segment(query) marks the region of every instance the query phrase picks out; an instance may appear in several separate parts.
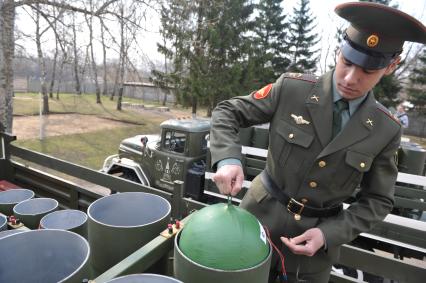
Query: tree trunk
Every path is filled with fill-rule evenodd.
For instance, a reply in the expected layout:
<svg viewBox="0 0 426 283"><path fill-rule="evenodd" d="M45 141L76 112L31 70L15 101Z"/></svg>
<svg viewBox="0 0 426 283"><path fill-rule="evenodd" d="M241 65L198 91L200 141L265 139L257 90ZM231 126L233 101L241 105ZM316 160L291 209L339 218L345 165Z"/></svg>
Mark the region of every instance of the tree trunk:
<svg viewBox="0 0 426 283"><path fill-rule="evenodd" d="M66 59L66 55L62 55L65 56L62 59L59 71L57 86L56 99L60 100L59 99L60 87L62 82L63 70L65 63Z"/></svg>
<svg viewBox="0 0 426 283"><path fill-rule="evenodd" d="M104 24L101 19L101 40L103 52L103 89L102 93L105 97L107 94L108 87L107 82L107 72L106 53L106 48L104 34Z"/></svg>
<svg viewBox="0 0 426 283"><path fill-rule="evenodd" d="M117 91L118 87L119 79L121 64L121 52L120 52L118 64L116 68L115 79L114 83L113 90L111 93L110 99L111 101L114 100L114 97Z"/></svg>
<svg viewBox="0 0 426 283"><path fill-rule="evenodd" d="M89 16L87 15L85 16L89 31L89 41L90 53L92 70L93 80L95 84L96 102L97 104L101 104L100 89L97 76L97 69L96 62L94 57L93 42L93 16L91 15ZM90 2L90 8L92 12L93 10L93 5L92 0Z"/></svg>
<svg viewBox="0 0 426 283"><path fill-rule="evenodd" d="M5 132L12 133L13 119L13 70L14 48L14 27L15 13L14 0L0 0L0 124Z"/></svg>
<svg viewBox="0 0 426 283"><path fill-rule="evenodd" d="M72 26L73 36L73 41L74 61L74 68L75 84L76 94L81 95L81 88L79 76L78 67L78 56L77 43L76 32L75 19L73 14L73 22Z"/></svg>
<svg viewBox="0 0 426 283"><path fill-rule="evenodd" d="M40 84L43 102L42 113L44 115L49 113L49 107L47 90L46 81L46 68L42 50L41 45L40 19L39 5L37 5L36 18L36 42L38 59L40 70Z"/></svg>
<svg viewBox="0 0 426 283"><path fill-rule="evenodd" d="M119 83L119 87L117 103L117 107L116 109L120 111L122 110L122 98L124 91L124 76L126 57L125 39L124 28L124 7L123 3L120 9L121 16L120 19L121 38L120 47L120 53L121 63L119 68L120 70Z"/></svg>
<svg viewBox="0 0 426 283"><path fill-rule="evenodd" d="M52 98L53 98L53 93L54 85L56 77L57 58L58 54L58 47L57 38L56 40L55 47L55 51L53 60L52 73L50 85L49 90L49 97Z"/></svg>

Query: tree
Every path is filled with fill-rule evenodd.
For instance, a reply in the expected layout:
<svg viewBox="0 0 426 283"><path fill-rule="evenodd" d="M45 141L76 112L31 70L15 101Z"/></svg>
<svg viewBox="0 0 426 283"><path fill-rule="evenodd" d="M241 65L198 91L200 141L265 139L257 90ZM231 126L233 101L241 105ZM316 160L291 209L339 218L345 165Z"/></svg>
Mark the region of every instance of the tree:
<svg viewBox="0 0 426 283"><path fill-rule="evenodd" d="M164 0L161 6L161 25L160 32L164 39L163 44L157 44L158 51L165 56L165 61L169 61L171 64L167 71L153 68L150 80L159 87L165 87L168 85L174 88L177 103L180 103L186 106L187 102L185 98L187 91L184 78L187 76L187 66L189 50L188 45L192 38L190 20L191 9L190 2L179 0Z"/></svg>
<svg viewBox="0 0 426 283"><path fill-rule="evenodd" d="M75 84L75 88L76 94L81 95L82 91L81 90L81 86L79 74L79 63L78 58L79 60L79 55L77 43L77 29L75 19L75 15L73 14L72 30L73 38L72 44L73 48L73 56L74 54L73 60L74 72Z"/></svg>
<svg viewBox="0 0 426 283"><path fill-rule="evenodd" d="M14 29L15 11L14 0L0 0L0 74L0 128L3 128L7 132L12 132L13 110L13 69L14 47Z"/></svg>
<svg viewBox="0 0 426 283"><path fill-rule="evenodd" d="M241 0L227 0L223 1L218 1L214 7L210 8L207 17L207 28L205 33L206 41L206 55L200 66L203 75L198 94L202 103L207 106L209 116L212 110L219 101L235 96L246 94L249 90L253 90L253 84L245 84L249 89L245 89L244 86L245 75L244 71L248 65L248 57L251 51L250 49L251 39L246 35L252 28L252 23L249 19L253 12L253 5L251 1Z"/></svg>
<svg viewBox="0 0 426 283"><path fill-rule="evenodd" d="M93 13L84 9L72 5L65 1L33 0L20 1L8 0L0 0L0 123L6 132L12 132L13 116L13 106L12 102L13 92L13 71L14 47L15 43L14 32L15 10L17 6L41 4L60 8L80 13L89 14L93 14L98 16L106 12L107 7L118 0L105 0L98 10Z"/></svg>
<svg viewBox="0 0 426 283"><path fill-rule="evenodd" d="M90 52L91 64L92 74L93 80L95 84L96 102L97 104L101 104L101 99L100 95L101 93L98 81L98 74L96 62L94 55L93 38L93 14L89 15L85 14L85 18L89 31L89 44ZM94 9L93 0L89 0L90 11L94 11Z"/></svg>
<svg viewBox="0 0 426 283"><path fill-rule="evenodd" d="M410 99L415 106L422 114L426 114L426 48L423 48L422 52L418 59L419 61L418 65L412 70L410 77L410 85L407 90Z"/></svg>
<svg viewBox="0 0 426 283"><path fill-rule="evenodd" d="M256 88L258 88L270 82L283 73L286 72L290 62L288 51L288 41L286 41L289 25L285 20L286 16L283 12L283 8L281 6L281 0L261 0L256 6L258 14L255 19L253 24L253 28L255 35L253 39L253 54L250 59L254 61L255 66L255 76L258 81Z"/></svg>
<svg viewBox="0 0 426 283"><path fill-rule="evenodd" d="M293 9L293 14L290 20L290 38L289 40L291 48L291 64L289 69L294 72L315 72L318 59L316 55L317 51L313 49L319 40L317 35L313 33L315 17L312 14L309 7L309 0L300 0L299 4Z"/></svg>
<svg viewBox="0 0 426 283"><path fill-rule="evenodd" d="M171 59L172 66L170 74L154 73L154 80L168 80L174 84L179 102L186 106L191 104L194 115L198 104L207 105L209 112L214 106L217 101L242 93L243 70L248 57L248 37L244 35L248 31L249 23L249 18L253 10L252 6L249 1L243 0L234 1L225 0L206 1L202 0L194 1L170 0L164 3L165 10L162 14L162 34L167 38L168 44L159 45L159 51Z"/></svg>
<svg viewBox="0 0 426 283"><path fill-rule="evenodd" d="M102 18L100 18L101 28L101 40L103 55L103 88L102 93L105 97L107 94L108 87L107 82L107 64L106 45L104 33L105 28L104 25Z"/></svg>

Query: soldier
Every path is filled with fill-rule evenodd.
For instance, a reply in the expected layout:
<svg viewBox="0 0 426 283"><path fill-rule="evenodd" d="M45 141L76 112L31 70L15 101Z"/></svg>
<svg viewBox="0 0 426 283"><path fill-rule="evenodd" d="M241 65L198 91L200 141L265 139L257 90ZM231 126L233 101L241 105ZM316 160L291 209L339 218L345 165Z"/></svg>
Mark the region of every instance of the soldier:
<svg viewBox="0 0 426 283"><path fill-rule="evenodd" d="M398 118L403 128L408 128L409 124L409 119L407 114L404 109L404 106L401 104L397 106L397 112L395 114L396 118Z"/></svg>
<svg viewBox="0 0 426 283"><path fill-rule="evenodd" d="M271 239L284 255L288 281L328 282L331 266L337 259L340 246L351 241L361 233L368 231L391 211L393 204L394 185L397 175L395 156L400 142L401 126L388 110L375 100L372 89L382 77L391 74L399 64L404 41L426 43L426 27L414 18L398 10L383 5L365 2L352 2L339 5L334 9L336 13L350 22L340 51L335 69L320 77L291 73L283 74L277 81L250 95L231 99L218 104L212 115L211 143L212 163L217 170L213 178L222 193L234 195L240 190L244 177L241 164L242 155L238 134L239 128L269 122L269 145L266 169L255 179L240 205L255 215L271 231ZM272 263L270 282L274 282L278 274L284 272L275 252ZM359 185L361 189L356 201L348 209L342 210L342 203Z"/></svg>

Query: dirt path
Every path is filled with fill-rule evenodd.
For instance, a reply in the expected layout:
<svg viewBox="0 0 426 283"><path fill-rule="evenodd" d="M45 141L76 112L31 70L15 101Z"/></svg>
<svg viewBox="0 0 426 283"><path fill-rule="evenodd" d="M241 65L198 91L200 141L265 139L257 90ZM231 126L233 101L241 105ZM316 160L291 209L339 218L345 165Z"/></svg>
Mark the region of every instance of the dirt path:
<svg viewBox="0 0 426 283"><path fill-rule="evenodd" d="M132 124L98 117L90 115L72 114L55 114L51 115L47 115L42 118L44 122L44 136L55 136L89 132L106 129L110 129L118 127L123 127L132 125ZM14 117L13 130L13 134L17 136L20 140L31 139L36 138L40 136L40 130L41 120L39 116L19 116ZM137 109L133 111L142 112L146 116L151 116L147 118L150 118L162 120L178 117L188 116L187 112L177 110L165 111Z"/></svg>
<svg viewBox="0 0 426 283"><path fill-rule="evenodd" d="M89 115L71 114L56 114L52 115L46 115L41 120L39 116L30 116L14 117L13 132L20 140L32 139L40 136L40 125L44 122L44 136L57 136L67 134L81 133L104 129L109 129L118 127L127 126L128 124L121 122L113 121Z"/></svg>

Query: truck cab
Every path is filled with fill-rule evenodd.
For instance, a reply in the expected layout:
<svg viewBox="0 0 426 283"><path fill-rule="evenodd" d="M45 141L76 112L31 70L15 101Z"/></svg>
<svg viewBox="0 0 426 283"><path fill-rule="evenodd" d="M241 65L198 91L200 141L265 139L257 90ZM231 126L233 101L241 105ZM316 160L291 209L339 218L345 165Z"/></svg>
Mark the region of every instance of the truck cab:
<svg viewBox="0 0 426 283"><path fill-rule="evenodd" d="M168 191L172 191L174 181L179 180L184 182L187 188L187 194L196 188L194 198L203 186L207 149L209 130L210 132L210 119L172 119L164 121L161 125L161 135L139 135L125 139L120 144L118 154L109 156L105 161L101 171L109 174L113 174L139 183Z"/></svg>

